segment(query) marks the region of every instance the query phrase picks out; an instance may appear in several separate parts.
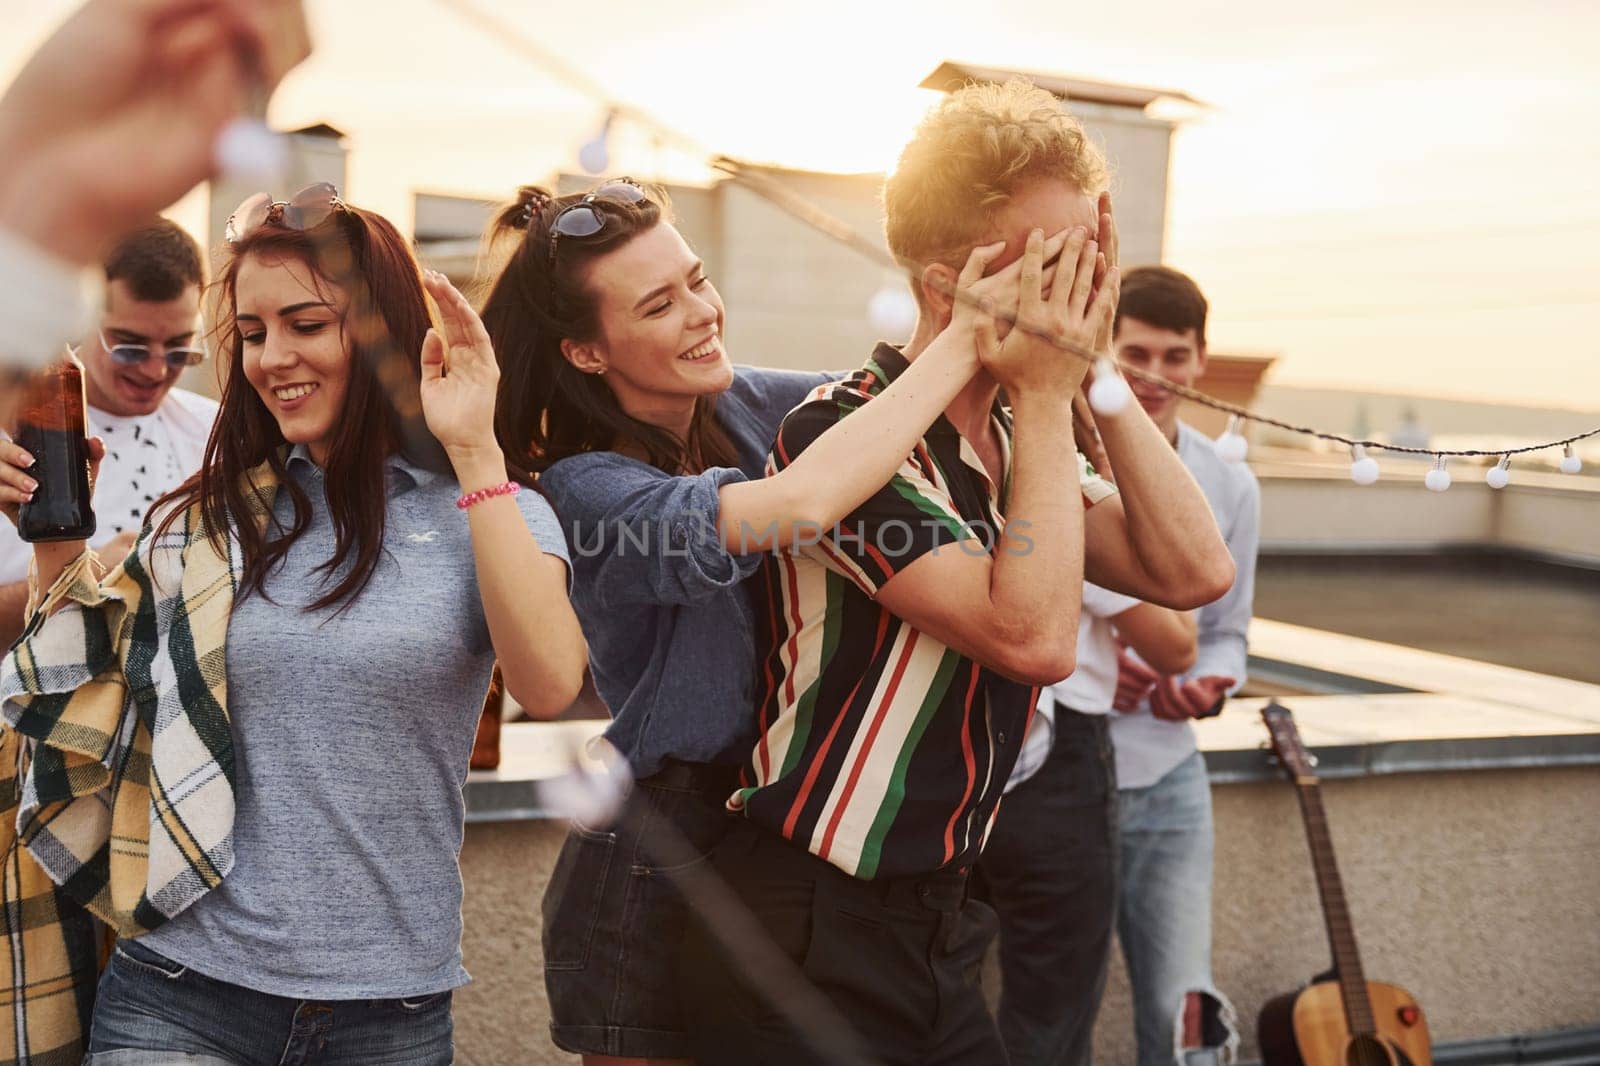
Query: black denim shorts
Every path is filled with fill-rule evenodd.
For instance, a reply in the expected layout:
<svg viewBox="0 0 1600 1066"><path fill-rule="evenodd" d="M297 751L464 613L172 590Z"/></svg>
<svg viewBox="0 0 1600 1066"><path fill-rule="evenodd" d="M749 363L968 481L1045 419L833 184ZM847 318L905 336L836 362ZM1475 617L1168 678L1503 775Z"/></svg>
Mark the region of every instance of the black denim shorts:
<svg viewBox="0 0 1600 1066"><path fill-rule="evenodd" d="M672 762L662 773L638 782L626 816L605 831L572 824L543 899L543 946L545 982L552 1015L551 1038L560 1049L579 1054L650 1058L682 1058L688 1055L688 1038L681 1019L676 979L679 955L690 914L672 879L682 868L702 864L733 821L723 805L735 786L733 770ZM663 860L660 840L674 836L682 853Z"/></svg>

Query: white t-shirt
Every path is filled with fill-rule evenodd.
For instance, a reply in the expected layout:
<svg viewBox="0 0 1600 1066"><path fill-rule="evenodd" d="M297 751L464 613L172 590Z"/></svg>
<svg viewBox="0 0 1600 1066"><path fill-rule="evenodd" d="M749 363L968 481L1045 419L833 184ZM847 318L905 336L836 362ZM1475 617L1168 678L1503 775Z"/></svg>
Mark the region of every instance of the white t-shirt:
<svg viewBox="0 0 1600 1066"><path fill-rule="evenodd" d="M1068 678L1054 685L1041 688L1036 713L1006 787L1007 792L1038 771L1053 746L1055 706L1057 702L1082 713L1102 715L1110 713L1115 697L1118 672L1118 649L1111 619L1138 605L1142 601L1084 582L1077 643L1076 668Z"/></svg>
<svg viewBox="0 0 1600 1066"><path fill-rule="evenodd" d="M88 406L88 433L102 437L107 449L93 500L98 527L88 543L96 549L124 531L140 529L150 504L179 485L198 469L219 406L214 400L174 387L152 415L123 417ZM0 585L26 580L32 547L20 540L12 523L0 520Z"/></svg>

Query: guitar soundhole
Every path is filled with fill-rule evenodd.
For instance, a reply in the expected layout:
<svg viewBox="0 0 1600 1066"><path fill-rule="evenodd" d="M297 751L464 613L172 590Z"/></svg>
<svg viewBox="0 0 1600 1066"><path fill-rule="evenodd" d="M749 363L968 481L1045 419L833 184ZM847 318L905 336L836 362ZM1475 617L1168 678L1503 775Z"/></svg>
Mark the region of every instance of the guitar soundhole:
<svg viewBox="0 0 1600 1066"><path fill-rule="evenodd" d="M1396 1060L1384 1042L1372 1035L1358 1035L1353 1038L1347 1048L1345 1059L1347 1066L1397 1066Z"/></svg>

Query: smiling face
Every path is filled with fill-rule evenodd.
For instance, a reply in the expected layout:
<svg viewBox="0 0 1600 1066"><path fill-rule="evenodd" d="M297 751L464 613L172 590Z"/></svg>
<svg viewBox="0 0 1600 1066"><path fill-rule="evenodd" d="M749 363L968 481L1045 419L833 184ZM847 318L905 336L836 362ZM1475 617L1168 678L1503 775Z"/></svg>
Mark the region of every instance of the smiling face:
<svg viewBox="0 0 1600 1066"><path fill-rule="evenodd" d="M1193 327L1180 331L1156 326L1125 314L1118 323L1113 343L1119 358L1124 364L1182 386L1193 387L1205 369L1205 350ZM1130 378L1130 384L1140 405L1171 441L1176 439L1180 400L1174 394L1137 378Z"/></svg>
<svg viewBox="0 0 1600 1066"><path fill-rule="evenodd" d="M672 224L661 222L587 265L586 283L597 304L598 337L587 342L563 341L563 353L576 368L589 373L604 372L604 378L623 410L633 417L686 436L698 397L720 394L731 386L734 372L722 343L724 308L719 294L706 276L703 265Z"/></svg>
<svg viewBox="0 0 1600 1066"><path fill-rule="evenodd" d="M200 296L198 285L188 286L173 300L158 302L135 300L127 281L119 278L107 283L106 306L99 325L107 345L129 344L144 345L152 349L152 356L139 365L125 366L114 363L98 335L88 338L78 352L85 371L85 388L88 402L97 409L116 416L140 416L154 413L183 372L184 367L168 368L164 356L170 348L198 346L197 331Z"/></svg>
<svg viewBox="0 0 1600 1066"><path fill-rule="evenodd" d="M308 445L313 461L320 466L326 463L328 448L343 411L349 386L351 351L343 327L344 295L317 276L303 260L252 255L240 264L236 284L236 320L242 343L243 373L290 443Z"/></svg>

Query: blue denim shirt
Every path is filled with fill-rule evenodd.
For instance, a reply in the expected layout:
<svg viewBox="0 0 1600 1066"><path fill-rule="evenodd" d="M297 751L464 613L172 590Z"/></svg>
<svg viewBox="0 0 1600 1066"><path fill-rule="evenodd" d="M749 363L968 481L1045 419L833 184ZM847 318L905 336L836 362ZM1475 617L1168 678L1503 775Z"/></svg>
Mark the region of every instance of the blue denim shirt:
<svg viewBox="0 0 1600 1066"><path fill-rule="evenodd" d="M744 582L759 568L760 554L731 555L717 536L720 486L760 477L782 418L812 390L839 375L737 367L733 386L717 400L716 418L739 452L738 468L713 468L695 476L672 476L644 462L608 451L571 456L552 465L540 480L555 507L569 542L574 570L573 601L589 644L591 667L598 692L614 715L607 736L641 778L657 773L666 758L737 766L755 740L753 606Z"/></svg>

